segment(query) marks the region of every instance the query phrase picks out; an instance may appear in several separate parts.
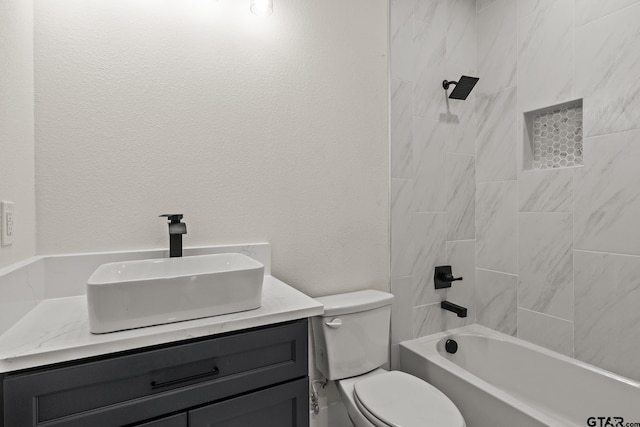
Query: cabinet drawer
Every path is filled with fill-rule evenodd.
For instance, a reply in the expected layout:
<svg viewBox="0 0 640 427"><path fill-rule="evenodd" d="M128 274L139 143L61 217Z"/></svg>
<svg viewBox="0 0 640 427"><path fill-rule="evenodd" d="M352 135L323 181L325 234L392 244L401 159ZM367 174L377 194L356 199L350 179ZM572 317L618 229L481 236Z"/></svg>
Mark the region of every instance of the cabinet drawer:
<svg viewBox="0 0 640 427"><path fill-rule="evenodd" d="M188 414L184 413L173 416L164 418L149 422L146 422L142 424L136 424L136 427L188 427L188 420L187 415Z"/></svg>
<svg viewBox="0 0 640 427"><path fill-rule="evenodd" d="M189 427L309 427L308 396L308 379L304 378L278 386L256 392L190 411L188 415Z"/></svg>
<svg viewBox="0 0 640 427"><path fill-rule="evenodd" d="M14 426L116 426L138 422L210 402L307 375L307 321L287 324L163 348L65 367L7 376L4 381L5 427Z"/></svg>

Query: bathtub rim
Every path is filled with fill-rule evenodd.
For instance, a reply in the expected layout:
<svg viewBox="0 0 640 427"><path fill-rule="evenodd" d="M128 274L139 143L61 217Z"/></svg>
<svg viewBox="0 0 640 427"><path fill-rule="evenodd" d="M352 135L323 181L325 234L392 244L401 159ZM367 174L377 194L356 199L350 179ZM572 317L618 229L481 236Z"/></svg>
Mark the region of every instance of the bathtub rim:
<svg viewBox="0 0 640 427"><path fill-rule="evenodd" d="M559 420L548 415L535 406L525 402L468 371L440 354L437 344L446 338L452 338L456 335L478 335L522 346L529 350L538 352L563 362L572 364L596 374L605 376L610 379L621 382L640 391L640 382L628 378L545 348L540 346L477 324L472 324L399 343L399 369L404 370L402 366L402 352L407 351L424 358L430 363L474 387L484 391L503 403L511 406L531 417L553 427L564 427L567 420Z"/></svg>
<svg viewBox="0 0 640 427"><path fill-rule="evenodd" d="M640 381L634 380L582 361L565 355L513 336L502 333L478 324L472 324L442 332L400 342L399 345L413 351L413 345L421 345L435 341L437 343L444 338L452 338L452 336L457 334L482 335L506 342L511 342L532 350L560 360L564 362L573 364L593 372L610 378L636 388L640 391ZM465 369L443 357L438 353L442 360L447 362L446 366L454 366L463 369Z"/></svg>

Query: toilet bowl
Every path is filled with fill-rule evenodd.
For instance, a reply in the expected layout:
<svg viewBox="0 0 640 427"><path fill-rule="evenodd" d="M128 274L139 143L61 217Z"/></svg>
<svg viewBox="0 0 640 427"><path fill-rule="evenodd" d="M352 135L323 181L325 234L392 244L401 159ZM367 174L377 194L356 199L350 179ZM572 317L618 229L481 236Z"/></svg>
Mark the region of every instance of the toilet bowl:
<svg viewBox="0 0 640 427"><path fill-rule="evenodd" d="M329 380L335 380L343 402L353 423L357 427L464 427L465 423L460 411L441 391L421 379L401 371L387 371L379 367L388 362L390 312L393 295L384 292L370 290L317 298L325 307L324 315L312 319L316 366Z"/></svg>
<svg viewBox="0 0 640 427"><path fill-rule="evenodd" d="M382 369L378 369L372 372L353 378L338 381L337 386L352 422L358 427L380 427L431 426L464 427L465 423L463 418L456 406L439 390L417 377L398 371L386 371Z"/></svg>

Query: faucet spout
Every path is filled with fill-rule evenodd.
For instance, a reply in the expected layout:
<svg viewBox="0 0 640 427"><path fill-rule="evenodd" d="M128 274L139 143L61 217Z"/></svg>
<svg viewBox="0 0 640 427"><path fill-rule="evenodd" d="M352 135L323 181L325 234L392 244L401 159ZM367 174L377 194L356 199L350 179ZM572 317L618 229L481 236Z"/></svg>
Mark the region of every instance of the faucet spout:
<svg viewBox="0 0 640 427"><path fill-rule="evenodd" d="M181 222L183 215L181 214L164 214L159 217L166 217L169 221L170 252L170 257L182 257L182 235L187 234L187 229L185 224Z"/></svg>
<svg viewBox="0 0 640 427"><path fill-rule="evenodd" d="M467 308L463 307L447 301L441 301L441 308L445 310L450 311L456 314L458 317L463 318L467 317Z"/></svg>

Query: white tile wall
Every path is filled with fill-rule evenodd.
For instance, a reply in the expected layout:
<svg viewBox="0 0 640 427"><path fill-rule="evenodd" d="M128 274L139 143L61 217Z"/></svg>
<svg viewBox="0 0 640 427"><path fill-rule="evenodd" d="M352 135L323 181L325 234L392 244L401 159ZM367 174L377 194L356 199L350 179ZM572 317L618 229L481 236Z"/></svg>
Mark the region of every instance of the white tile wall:
<svg viewBox="0 0 640 427"><path fill-rule="evenodd" d="M396 122L411 123L411 129L392 129L392 152L397 153L393 174L411 181L392 181L392 259L396 267L402 258L402 268L392 269L394 291L401 297L400 305L413 305L410 315L397 313L395 338L406 336L409 323L415 337L474 321L639 380L640 369L634 359L626 356L640 352L640 225L640 144L640 81L637 77L640 59L640 0L413 0L392 0L391 44L392 76L412 91L412 118L398 114ZM522 171L522 112L583 97L584 117L584 166L566 170ZM479 75L480 83L466 102L445 99L440 81L459 78L459 74ZM449 262L466 280L447 291L434 292L432 280L434 265ZM470 308L470 319L463 321L439 308L439 302L445 298ZM475 225L469 219L471 210L475 211ZM469 180L475 175L475 191ZM413 300L408 297L410 280ZM468 202L474 192L475 203Z"/></svg>
<svg viewBox="0 0 640 427"><path fill-rule="evenodd" d="M447 156L447 174L449 178L447 185L447 240L451 241L458 240L475 239L475 158L472 156L450 153Z"/></svg>
<svg viewBox="0 0 640 427"><path fill-rule="evenodd" d="M576 25L581 26L591 21L610 14L616 11L638 2L638 0L575 0L575 5Z"/></svg>
<svg viewBox="0 0 640 427"><path fill-rule="evenodd" d="M585 136L593 136L640 128L640 79L637 78L640 47L640 3L634 3L633 5L579 27L575 30L576 52L575 82L577 93L584 98L584 128Z"/></svg>
<svg viewBox="0 0 640 427"><path fill-rule="evenodd" d="M446 41L446 14L442 12L442 8L438 8L438 15L434 15L428 22L414 20L414 34L413 38L414 50L414 68L413 72L414 88L414 115L437 120L445 108L445 93L442 87L442 79L435 78L435 76L443 76L446 71L445 65Z"/></svg>
<svg viewBox="0 0 640 427"><path fill-rule="evenodd" d="M568 321L521 308L518 308L518 329L517 334L519 339L520 338L572 357L574 353L574 337L573 322Z"/></svg>
<svg viewBox="0 0 640 427"><path fill-rule="evenodd" d="M415 206L418 211L446 211L446 180L448 175L446 159L446 124L437 120L428 119L417 116L413 118L414 138L413 144L414 148L414 162L416 166Z"/></svg>
<svg viewBox="0 0 640 427"><path fill-rule="evenodd" d="M412 144L413 139L412 112L413 107L412 88L411 83L404 81L392 79L391 84L390 129L391 137L394 142L391 147L390 153L391 161L391 176L394 178L413 178L414 174Z"/></svg>
<svg viewBox="0 0 640 427"><path fill-rule="evenodd" d="M521 8L529 7L530 13L520 18L518 30L518 102L520 106L520 112L554 104L571 98L573 91L574 52L573 45L573 18L574 0L543 0L535 2L530 1L520 2Z"/></svg>
<svg viewBox="0 0 640 427"><path fill-rule="evenodd" d="M398 277L411 275L415 257L412 230L413 212L414 180L392 179L391 184L391 273L392 277Z"/></svg>
<svg viewBox="0 0 640 427"><path fill-rule="evenodd" d="M412 312L414 292L412 280L411 276L404 276L406 277L394 278L391 279L391 292L394 296L392 308L391 331L391 344L398 344L399 342L413 338L413 323Z"/></svg>
<svg viewBox="0 0 640 427"><path fill-rule="evenodd" d="M517 241L518 223L517 181L504 181L502 182L478 183L476 191L476 228L477 267L506 273L517 274L517 255L518 245Z"/></svg>
<svg viewBox="0 0 640 427"><path fill-rule="evenodd" d="M574 170L563 170L525 171L520 174L518 181L520 212L573 212L573 180Z"/></svg>
<svg viewBox="0 0 640 427"><path fill-rule="evenodd" d="M640 365L634 355L639 353L638 344L640 340L640 313L638 309L640 298L640 257L624 255L575 251L576 273L575 356L579 359L634 379L640 378Z"/></svg>
<svg viewBox="0 0 640 427"><path fill-rule="evenodd" d="M476 75L476 0L413 0L410 8L404 0L391 1L391 54L392 94L391 115L393 119L391 135L392 173L393 178L391 186L392 207L391 220L392 291L397 295L392 322L393 343L406 338L410 324L411 337L445 329L474 321L472 305L473 300L475 257L475 181L476 123L475 92L466 101L449 100L441 85L443 79L456 80L462 75ZM433 281L434 267L448 262L467 272L464 283L457 282L454 291L435 290ZM449 297L469 305L469 317L463 320L440 308L439 301ZM411 87L412 118L406 114L407 87ZM406 73L406 54L412 52L411 73ZM411 21L411 35L405 34Z"/></svg>
<svg viewBox="0 0 640 427"><path fill-rule="evenodd" d="M573 320L573 215L569 213L521 213L519 220L519 267L518 306L524 308L542 313L548 314L568 320Z"/></svg>
<svg viewBox="0 0 640 427"><path fill-rule="evenodd" d="M478 323L484 326L515 336L517 332L517 282L518 278L516 275L506 274L480 269L476 269L476 318Z"/></svg>
<svg viewBox="0 0 640 427"><path fill-rule="evenodd" d="M415 260L413 265L414 299L415 306L429 304L441 301L444 294L444 290L435 290L433 279L434 271L435 266L444 265L446 260L446 213L426 213L420 212L414 214L412 234L414 239L415 253Z"/></svg>
<svg viewBox="0 0 640 427"><path fill-rule="evenodd" d="M576 248L599 251L640 255L640 175L639 171L640 159L640 130L636 130L589 138L585 142L585 167L576 172L575 191L575 210Z"/></svg>
<svg viewBox="0 0 640 427"><path fill-rule="evenodd" d="M478 73L481 78L477 86L478 93L495 93L502 89L516 85L517 71L516 67L517 59L517 1L511 0L495 0L492 4L479 10L477 21L478 32L477 39L477 56L478 60L477 67Z"/></svg>
<svg viewBox="0 0 640 427"><path fill-rule="evenodd" d="M479 94L477 100L477 182L484 182L516 180L516 141L517 117L515 112L516 104L516 87L511 88L490 94Z"/></svg>
<svg viewBox="0 0 640 427"><path fill-rule="evenodd" d="M463 277L463 281L457 281L452 284L452 287L446 290L446 299L449 301L467 308L468 310L468 318L460 322L467 324L475 323L475 240L467 240L465 241L451 241L447 242L447 246L446 263L452 266L454 277Z"/></svg>
<svg viewBox="0 0 640 427"><path fill-rule="evenodd" d="M514 331L513 320L517 317L517 332L520 337L635 379L640 379L638 364L625 355L640 352L640 270L640 167L640 81L637 77L640 65L640 0L520 0L507 3L496 1L478 1L478 66L480 78L485 80L478 93L477 187L476 206L477 250L476 315L479 322L498 329ZM500 139L490 135L501 129L511 127L512 111L517 115L517 144L522 144L522 113L577 98L583 98L584 116L584 166L566 170L525 171L518 165L517 178L512 178L510 166L502 168L496 158L509 152L503 149L498 156L482 152ZM517 87L517 107L506 105L495 114L485 106L503 92L505 87ZM517 63L512 62L509 48L517 38ZM519 225L514 232L512 204L517 203ZM522 161L524 147L516 144L516 156ZM507 284L519 282L516 292ZM510 78L515 69L517 79Z"/></svg>

